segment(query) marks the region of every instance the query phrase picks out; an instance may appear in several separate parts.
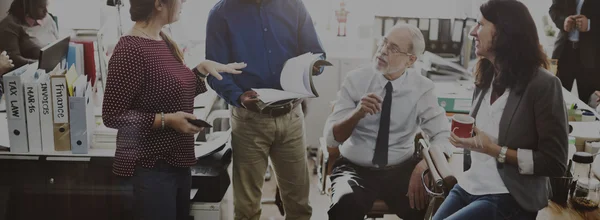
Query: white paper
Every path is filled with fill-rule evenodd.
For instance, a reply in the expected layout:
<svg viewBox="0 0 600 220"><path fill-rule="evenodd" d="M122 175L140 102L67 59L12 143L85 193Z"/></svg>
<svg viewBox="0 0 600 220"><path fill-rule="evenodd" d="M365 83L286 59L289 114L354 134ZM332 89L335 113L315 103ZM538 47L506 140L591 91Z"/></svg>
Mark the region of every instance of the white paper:
<svg viewBox="0 0 600 220"><path fill-rule="evenodd" d="M195 156L196 158L205 156L206 155L214 151L218 148L222 146L224 144L226 144L230 137L231 131L232 130L228 130L228 131L222 133L220 136L213 140L206 142L196 142L195 151Z"/></svg>
<svg viewBox="0 0 600 220"><path fill-rule="evenodd" d="M282 87L285 91L303 94L309 95L313 95L310 86L310 79L308 75L310 70L310 63L317 58L322 55L320 54L305 53L305 54L289 59L285 64L283 68L281 73L280 82Z"/></svg>
<svg viewBox="0 0 600 220"><path fill-rule="evenodd" d="M304 98L313 97L315 96L311 95L296 93L285 91L273 89L252 89L258 94L258 98L262 101L266 103L268 103L287 99Z"/></svg>
<svg viewBox="0 0 600 220"><path fill-rule="evenodd" d="M251 88L258 94L258 98L265 103L269 103L282 100L300 98L315 97L311 88L310 74L312 66L311 63L320 57L322 54L313 54L309 52L294 58L289 59L285 64L282 70L280 81L283 90L259 88Z"/></svg>

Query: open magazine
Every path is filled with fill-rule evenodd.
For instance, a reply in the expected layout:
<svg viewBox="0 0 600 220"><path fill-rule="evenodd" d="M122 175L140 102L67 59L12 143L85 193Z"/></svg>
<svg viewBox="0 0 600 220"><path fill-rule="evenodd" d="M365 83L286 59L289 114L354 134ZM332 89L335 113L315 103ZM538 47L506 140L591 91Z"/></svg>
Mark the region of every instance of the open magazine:
<svg viewBox="0 0 600 220"><path fill-rule="evenodd" d="M330 62L320 59L322 54L313 54L309 52L299 56L287 60L281 73L280 79L281 85L283 90L273 89L262 89L252 88L257 93L260 100L265 106L279 101L300 98L313 98L319 96L313 83L312 78L314 74L313 66L333 66Z"/></svg>

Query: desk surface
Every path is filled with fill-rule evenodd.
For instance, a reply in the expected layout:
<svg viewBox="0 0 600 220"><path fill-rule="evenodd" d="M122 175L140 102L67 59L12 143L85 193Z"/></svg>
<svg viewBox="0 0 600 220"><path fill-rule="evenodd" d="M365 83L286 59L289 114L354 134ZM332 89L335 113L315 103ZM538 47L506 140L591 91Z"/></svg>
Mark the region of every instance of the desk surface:
<svg viewBox="0 0 600 220"><path fill-rule="evenodd" d="M114 157L116 145L115 147L98 149L94 148L90 148L88 154L74 154L70 151L38 152L23 153L3 152L0 151L0 157L20 156L25 157L29 156L33 157L38 156L63 157L77 157L81 158L96 157ZM195 108L194 113L198 118L206 120L218 96L213 90L210 90L205 93L200 95L195 98L195 107L203 106L201 108ZM224 133L219 135L216 139L205 142L196 142L195 151L197 158L208 153L227 142L229 138L229 133ZM2 112L0 115L0 146L5 146L10 147L9 137L7 123L6 113ZM94 100L96 104L101 103L101 95L98 95ZM101 112L101 107L96 107L96 115ZM101 116L97 116L97 120L101 121Z"/></svg>

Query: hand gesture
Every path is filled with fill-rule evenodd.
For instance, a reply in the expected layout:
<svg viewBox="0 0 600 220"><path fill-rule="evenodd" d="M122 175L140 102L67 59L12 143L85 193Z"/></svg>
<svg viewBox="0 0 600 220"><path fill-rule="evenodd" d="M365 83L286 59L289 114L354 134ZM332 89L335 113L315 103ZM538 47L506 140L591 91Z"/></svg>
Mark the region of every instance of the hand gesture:
<svg viewBox="0 0 600 220"><path fill-rule="evenodd" d="M428 196L422 183L422 173L427 169L427 165L424 159L420 162L419 162L412 172L409 184L408 193L409 200L410 206L413 209L421 210L425 209L428 203ZM429 177L425 175L425 183L429 183Z"/></svg>
<svg viewBox="0 0 600 220"><path fill-rule="evenodd" d="M589 21L587 17L584 15L578 15L574 17L575 21L576 28L581 32L585 32L589 31L588 29L588 25Z"/></svg>
<svg viewBox="0 0 600 220"><path fill-rule="evenodd" d="M239 99L242 106L247 109L254 110L258 110L258 108L257 104L259 100L258 98L258 94L254 91L253 90L249 90L249 91L244 92L240 97Z"/></svg>
<svg viewBox="0 0 600 220"><path fill-rule="evenodd" d="M198 127L188 122L188 119L194 120L197 118L192 114L191 114L184 112L180 112L182 111L174 113L168 114L165 115L165 125L172 128L177 131L181 133L188 134L192 135L200 132L204 129L200 127Z"/></svg>
<svg viewBox="0 0 600 220"><path fill-rule="evenodd" d="M1 76L11 70L14 66L13 62L9 57L6 52L7 51L3 51L0 55L0 76Z"/></svg>
<svg viewBox="0 0 600 220"><path fill-rule="evenodd" d="M354 114L358 117L362 119L363 118L368 114L372 115L376 114L381 111L381 105L382 99L374 93L370 93L362 97L360 102L356 109Z"/></svg>
<svg viewBox="0 0 600 220"><path fill-rule="evenodd" d="M212 61L208 60L205 60L198 64L196 68L203 74L207 75L209 74L213 76L219 80L222 80L222 76L218 73L223 72L233 74L240 74L242 73L239 69L245 68L248 65L244 63L234 63L226 64L226 65Z"/></svg>
<svg viewBox="0 0 600 220"><path fill-rule="evenodd" d="M569 16L565 19L564 23L564 27L563 27L566 32L570 32L575 26L575 16Z"/></svg>
<svg viewBox="0 0 600 220"><path fill-rule="evenodd" d="M449 140L452 145L459 148L463 148L482 153L489 154L493 145L493 143L487 134L480 130L476 127L472 128L476 136L469 138L461 138L453 133L450 134Z"/></svg>

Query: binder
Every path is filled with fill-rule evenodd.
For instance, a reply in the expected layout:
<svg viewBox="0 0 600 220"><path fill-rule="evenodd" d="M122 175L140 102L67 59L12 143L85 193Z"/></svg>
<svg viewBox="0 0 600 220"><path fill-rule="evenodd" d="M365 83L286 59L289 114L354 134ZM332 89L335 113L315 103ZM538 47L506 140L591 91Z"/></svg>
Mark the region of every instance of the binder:
<svg viewBox="0 0 600 220"><path fill-rule="evenodd" d="M5 88L7 123L9 134L10 151L17 153L25 153L29 151L27 131L26 110L25 105L23 83L26 83L32 76L37 68L37 64L28 64L30 65L25 65L13 71L8 73L3 76L4 88Z"/></svg>
<svg viewBox="0 0 600 220"><path fill-rule="evenodd" d="M439 35L438 33L439 39L439 45L440 43L439 53L451 53L452 45L452 35L451 28L452 24L450 19L439 19Z"/></svg>
<svg viewBox="0 0 600 220"><path fill-rule="evenodd" d="M84 68L84 72L78 72L81 76L82 74L87 76L87 80L92 82L92 86L94 86L94 83L96 79L96 63L95 48L97 48L96 43L93 41L74 41L74 43L81 44L83 48L83 56Z"/></svg>
<svg viewBox="0 0 600 220"><path fill-rule="evenodd" d="M28 137L29 148L29 152L42 152L42 140L40 122L40 114L39 91L38 80L32 80L29 82L24 83L25 106L26 110L27 133Z"/></svg>
<svg viewBox="0 0 600 220"><path fill-rule="evenodd" d="M430 19L429 22L429 30L428 43L426 46L426 50L431 52L436 53L441 50L440 49L441 45L440 46L439 35L439 28L440 30L439 23L439 19Z"/></svg>
<svg viewBox="0 0 600 220"><path fill-rule="evenodd" d="M63 71L58 72L60 73L52 74L50 77L52 93L53 124L54 144L54 149L57 151L71 151L71 145L69 117L69 110L68 87L66 78Z"/></svg>
<svg viewBox="0 0 600 220"><path fill-rule="evenodd" d="M75 87L76 95L69 98L70 118L71 142L72 154L87 154L91 145L95 127L94 116L94 107L93 103L90 99L91 92L92 92L90 83L87 83L87 78L84 76L78 78L77 85L79 85ZM85 90L82 93L81 90Z"/></svg>
<svg viewBox="0 0 600 220"><path fill-rule="evenodd" d="M51 92L52 92L49 74L45 74L44 70L38 70L44 73L44 75L40 73L40 77L38 81L38 88L40 103L40 127L42 140L42 152L55 152L54 145L53 114L52 103L52 99Z"/></svg>

